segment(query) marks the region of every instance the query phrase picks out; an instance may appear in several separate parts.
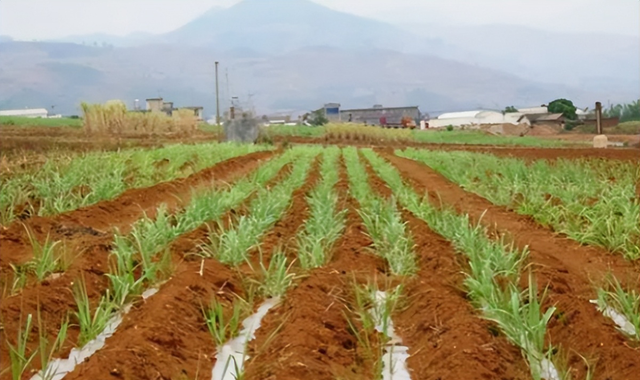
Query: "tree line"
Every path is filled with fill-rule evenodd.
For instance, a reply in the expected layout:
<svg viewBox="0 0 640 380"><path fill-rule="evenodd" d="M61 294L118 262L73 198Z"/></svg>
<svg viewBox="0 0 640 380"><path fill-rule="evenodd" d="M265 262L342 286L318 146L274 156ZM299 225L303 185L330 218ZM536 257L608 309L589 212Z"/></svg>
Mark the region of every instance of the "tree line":
<svg viewBox="0 0 640 380"><path fill-rule="evenodd" d="M615 117L619 118L620 122L633 121L640 121L640 99L639 99L628 104L621 104L611 105L609 109L603 110L603 115L608 118L612 118Z"/></svg>

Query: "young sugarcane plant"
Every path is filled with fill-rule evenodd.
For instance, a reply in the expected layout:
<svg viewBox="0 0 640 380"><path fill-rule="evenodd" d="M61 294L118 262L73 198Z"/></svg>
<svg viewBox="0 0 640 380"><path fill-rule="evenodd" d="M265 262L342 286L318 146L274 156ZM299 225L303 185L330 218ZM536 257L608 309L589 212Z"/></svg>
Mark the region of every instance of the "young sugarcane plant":
<svg viewBox="0 0 640 380"><path fill-rule="evenodd" d="M321 170L323 179L321 184L316 187L307 198L310 211L310 217L305 223L304 229L297 235L298 259L303 269L311 269L319 267L327 263L330 259L329 255L333 245L345 228L345 220L346 210L338 211L338 197L333 188L339 179L336 168L336 164L340 154L340 150L336 148L326 150Z"/></svg>
<svg viewBox="0 0 640 380"><path fill-rule="evenodd" d="M258 292L264 296L272 298L282 297L293 282L296 275L290 272L293 262L287 265L287 259L285 255L279 248L272 256L268 267L265 267L261 257L260 264L259 274L260 280L256 280L258 288ZM249 261L247 262L251 265Z"/></svg>
<svg viewBox="0 0 640 380"><path fill-rule="evenodd" d="M609 275L608 282L606 286L597 289L598 296L597 303L600 310L612 318L615 317L614 311L625 318L616 318L619 330L637 342L640 342L640 293L634 289L626 290L620 282L613 275Z"/></svg>
<svg viewBox="0 0 640 380"><path fill-rule="evenodd" d="M52 380L54 377L56 372L56 368L49 368L49 364L56 353L59 353L62 348L67 337L67 334L69 322L68 316L65 317L62 322L56 338L51 346L49 346L49 340L46 333L46 329L40 317L40 311L38 310L39 318L38 316L39 324L39 346L38 351L40 355L41 366L41 370L38 377L42 380Z"/></svg>
<svg viewBox="0 0 640 380"><path fill-rule="evenodd" d="M10 367L13 380L20 380L28 367L37 354L37 349L29 355L27 353L27 344L32 328L32 315L28 314L26 324L24 330L20 329L18 331L16 344L14 345L7 341L7 345L9 349ZM20 325L22 325L22 321L20 321Z"/></svg>
<svg viewBox="0 0 640 380"><path fill-rule="evenodd" d="M136 278L134 271L136 270L137 264L134 258L134 252L126 238L116 233L114 240L114 249L110 257L110 271L107 275L111 283L111 287L112 293L111 298L114 304L118 308L122 308L126 303L130 297L141 294L144 284L144 277Z"/></svg>
<svg viewBox="0 0 640 380"><path fill-rule="evenodd" d="M247 303L245 301L238 298L233 303L233 310L231 316L227 319L224 313L224 305L216 299L213 299L209 307L207 309L203 308L203 313L207 327L214 341L218 347L222 347L228 340L237 336L240 330L243 316L249 308Z"/></svg>
<svg viewBox="0 0 640 380"><path fill-rule="evenodd" d="M87 343L97 337L106 327L109 321L113 315L116 307L110 299L109 289L106 294L102 296L94 312L92 312L89 298L84 280L77 280L73 286L73 293L78 309L74 314L79 323L80 331L78 339L78 344L81 348Z"/></svg>
<svg viewBox="0 0 640 380"><path fill-rule="evenodd" d="M51 274L63 269L61 265L61 257L56 251L56 247L62 242L58 241L51 241L48 234L44 242L45 243L40 243L29 227L25 226L28 238L31 245L34 257L30 265L39 282L41 282Z"/></svg>

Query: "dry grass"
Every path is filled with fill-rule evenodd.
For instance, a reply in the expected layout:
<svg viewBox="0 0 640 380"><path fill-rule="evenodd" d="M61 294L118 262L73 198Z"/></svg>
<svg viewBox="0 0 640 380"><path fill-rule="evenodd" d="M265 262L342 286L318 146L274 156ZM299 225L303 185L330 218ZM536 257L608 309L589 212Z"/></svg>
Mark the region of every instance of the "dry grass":
<svg viewBox="0 0 640 380"><path fill-rule="evenodd" d="M326 128L325 138L331 140L336 139L342 141L356 141L369 143L380 142L411 142L415 140L410 129L388 129L377 126L367 126L351 124L328 124Z"/></svg>
<svg viewBox="0 0 640 380"><path fill-rule="evenodd" d="M162 113L138 112L129 112L124 102L117 100L112 100L104 104L92 104L82 103L83 119L84 119L83 128L88 133L108 134L147 133L173 133L180 132L189 134L195 132L198 126L198 121L192 111L184 109L174 111L172 117Z"/></svg>

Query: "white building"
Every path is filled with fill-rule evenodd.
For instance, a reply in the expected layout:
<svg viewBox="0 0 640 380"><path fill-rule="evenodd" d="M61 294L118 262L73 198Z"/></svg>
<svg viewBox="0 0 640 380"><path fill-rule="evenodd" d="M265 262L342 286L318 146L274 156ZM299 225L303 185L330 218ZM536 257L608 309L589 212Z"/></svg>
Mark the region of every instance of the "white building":
<svg viewBox="0 0 640 380"><path fill-rule="evenodd" d="M523 108L518 109L518 112L525 114L547 114L548 110L547 106L542 105L544 106L537 107Z"/></svg>
<svg viewBox="0 0 640 380"><path fill-rule="evenodd" d="M441 115L436 118L429 121L429 128L443 128L450 125L454 127L470 127L482 125L497 124L507 124L507 123L515 125L519 124L523 113L519 112L511 113L505 113L494 111L476 110L478 111L471 111L447 113Z"/></svg>
<svg viewBox="0 0 640 380"><path fill-rule="evenodd" d="M40 108L38 109L26 109L10 110L6 110L0 111L0 116L14 116L18 117L41 118L48 118L48 113L47 109Z"/></svg>

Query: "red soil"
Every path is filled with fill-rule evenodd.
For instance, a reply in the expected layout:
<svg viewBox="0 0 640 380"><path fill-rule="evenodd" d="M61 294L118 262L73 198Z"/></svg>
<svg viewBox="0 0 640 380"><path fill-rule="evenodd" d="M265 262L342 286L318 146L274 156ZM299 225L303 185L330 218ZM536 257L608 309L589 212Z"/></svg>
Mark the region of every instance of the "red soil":
<svg viewBox="0 0 640 380"><path fill-rule="evenodd" d="M352 305L353 282L377 281L382 287L398 280L387 276L388 269L385 260L371 254L371 242L357 213L358 203L346 194L348 187L343 167L338 186L341 202L348 211L346 232L335 246L332 261L325 267L313 270L297 287L286 295L282 305L268 314L251 347L253 357L247 364L247 379L298 379L302 378L325 379L345 378L360 379L372 378L373 363L365 354L349 329L346 318ZM452 249L445 241L435 235L413 218L409 220L413 232L418 235L418 252L421 257L421 270L418 276L405 284L410 306L398 312L394 319L405 342L410 348L409 368L415 378L424 379L453 378L484 378L525 379L530 375L518 349L508 344L504 338L491 336L488 323L475 316L463 294L455 288L461 277ZM390 192L377 177L369 175L373 189L388 196ZM433 276L434 270L438 270L438 276ZM443 252L447 252L446 259L442 257Z"/></svg>
<svg viewBox="0 0 640 380"><path fill-rule="evenodd" d="M349 313L348 306L352 291L352 281L357 278L379 275L384 278L385 264L382 259L371 255L367 247L371 244L365 233L356 211L357 204L352 198L346 199L347 182L342 172L339 186L342 207L349 209L345 233L336 243L333 253L333 260L329 265L313 270L293 289L288 292L280 306L271 310L263 320L261 328L257 331L255 340L250 343L249 360L246 366L246 379L332 379L344 377L352 379L367 379L372 377L370 360L362 357L356 338L350 329L346 317Z"/></svg>
<svg viewBox="0 0 640 380"><path fill-rule="evenodd" d="M71 283L82 277L86 281L89 298L96 303L108 286L105 274L108 268L107 261L111 248L112 234L96 233L93 226L109 225L109 213L112 221L110 227L118 227L126 231L131 223L146 212L151 215L155 214L155 209L162 203L168 203L176 207L182 204L177 199L187 199L191 196L193 189L207 185L213 186L235 180L253 170L273 154L264 152L231 159L184 179L160 184L144 189L130 190L114 200L99 203L90 207L51 218L34 218L28 221L30 227L44 235L49 232L54 240L61 239L75 258L70 268L58 278L29 285L15 296L3 297L0 309L4 330L1 331L0 359L3 364L8 362L8 353L4 344L6 338L14 344L17 333L4 333L18 331L20 321L31 313L37 326L38 307L42 320L46 322L47 335L52 342L64 317L76 307L71 290ZM8 231L0 234L0 243L2 247L3 283L7 284L10 280L10 270L4 269L12 262L28 261L31 257L30 247L24 233L19 230L17 225L13 225ZM78 327L70 327L64 354L71 349L78 336ZM37 345L38 327L33 329L31 347ZM94 210L95 219L92 219L90 210Z"/></svg>
<svg viewBox="0 0 640 380"><path fill-rule="evenodd" d="M106 201L51 217L34 217L24 222L14 222L0 233L0 245L3 251L0 260L0 268L7 268L9 263L20 263L30 260L32 256L31 249L23 224L32 229L43 241L48 233L53 241L63 240L68 247L74 245L72 240L81 239L87 236L102 236L112 234L115 228L126 234L133 223L146 214L153 217L161 204L166 204L171 211L188 202L194 190L232 180L251 171L273 155L273 152L257 152L226 160L183 179L160 183L150 187L127 190L115 199ZM81 241L79 247L87 247L87 241Z"/></svg>
<svg viewBox="0 0 640 380"><path fill-rule="evenodd" d="M98 378L109 372L112 377L130 379L187 378L210 379L212 367L215 363L215 344L206 327L201 311L215 298L227 305L225 311L230 314L234 294L246 298L245 286L247 277L239 271L227 267L212 259L201 260L193 254L205 239L207 228L203 227L179 237L171 246L174 262L179 262L178 269L170 281L161 287L159 292L126 316L123 323L112 337L108 339L105 348L79 366L68 378L73 379ZM287 164L270 183L275 183L283 179L291 168ZM313 171L302 189L307 189L310 182L316 180ZM303 192L299 194L303 202L295 201L293 205L304 206ZM239 209L245 209L252 199L247 199ZM294 214L288 212L286 219L290 219ZM228 217L238 212L230 210Z"/></svg>
<svg viewBox="0 0 640 380"><path fill-rule="evenodd" d="M500 156L517 157L529 159L552 159L565 158L569 159L592 158L598 158L640 161L640 148L617 148L605 149L583 148L537 148L514 146L481 145L463 144L443 144L408 142L381 142L373 144L366 142L354 140L342 140L322 138L314 138L283 136L275 136L274 141L281 143L310 144L368 147L377 148L401 148L412 147L433 150L458 151L467 151L489 153Z"/></svg>
<svg viewBox="0 0 640 380"><path fill-rule="evenodd" d="M427 224L407 211L402 211L402 217L407 223L407 231L412 236L419 267L416 277L407 281L403 292L409 296L405 308L393 317L397 332L409 350L408 368L416 379L464 379L468 378L507 379L530 379L530 372L518 348L508 342L495 325L481 318L469 302L464 291L462 270L467 267L463 257L457 255L450 243L429 228ZM392 193L384 181L377 176L367 160L367 170L372 188L385 198L389 198Z"/></svg>
<svg viewBox="0 0 640 380"><path fill-rule="evenodd" d="M77 367L75 371L66 376L66 380L118 378L130 380L139 379L195 379L210 379L212 364L215 360L215 344L206 327L202 311L214 298L229 306L236 295L244 296L243 287L234 272L223 265L213 260L204 260L201 265L201 261L187 262L181 264L171 280L161 287L160 291L126 315L123 322L113 336L106 341L106 346ZM225 311L230 312L231 308L226 306Z"/></svg>
<svg viewBox="0 0 640 380"><path fill-rule="evenodd" d="M596 298L595 285L610 271L623 281L637 281L640 270L637 263L628 262L599 248L582 246L576 242L554 233L538 225L529 218L517 215L474 194L465 191L423 164L382 152L382 156L394 164L417 191L427 193L432 201L452 206L459 212L469 214L473 224L478 222L508 236L521 248L528 246L530 251L530 261L540 287L548 286L545 307L556 305L557 310L548 327L550 343L562 347L575 377L584 378L586 371L581 355L589 359L597 359L596 379L630 379L640 372L640 356L637 350L630 347L623 336L617 332L612 322L600 314L589 300Z"/></svg>

